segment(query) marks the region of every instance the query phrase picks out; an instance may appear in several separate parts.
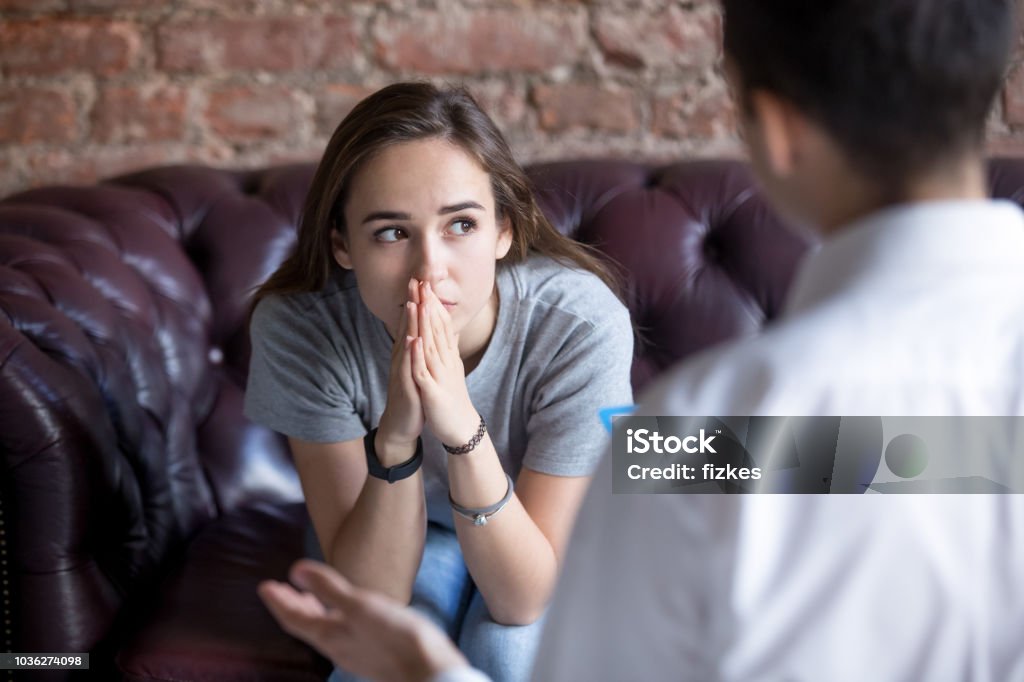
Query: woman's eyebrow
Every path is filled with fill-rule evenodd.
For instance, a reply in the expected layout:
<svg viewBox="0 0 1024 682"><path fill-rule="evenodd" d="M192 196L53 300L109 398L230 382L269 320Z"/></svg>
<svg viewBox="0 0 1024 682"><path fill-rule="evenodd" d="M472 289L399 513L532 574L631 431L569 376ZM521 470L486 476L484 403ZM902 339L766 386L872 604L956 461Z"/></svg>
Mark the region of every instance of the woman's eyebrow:
<svg viewBox="0 0 1024 682"><path fill-rule="evenodd" d="M367 215L360 223L363 224L379 220L411 220L410 214L391 211L375 211Z"/></svg>
<svg viewBox="0 0 1024 682"><path fill-rule="evenodd" d="M439 211L437 215L443 215L469 209L475 209L484 210L484 207L478 203L473 201L466 201L456 204L442 207Z"/></svg>
<svg viewBox="0 0 1024 682"><path fill-rule="evenodd" d="M400 220L407 221L412 219L410 214L401 212L391 211L376 211L368 214L360 223L363 224L379 220ZM442 207L438 210L438 215L444 215L468 209L472 209L485 210L482 205L474 201L467 201Z"/></svg>

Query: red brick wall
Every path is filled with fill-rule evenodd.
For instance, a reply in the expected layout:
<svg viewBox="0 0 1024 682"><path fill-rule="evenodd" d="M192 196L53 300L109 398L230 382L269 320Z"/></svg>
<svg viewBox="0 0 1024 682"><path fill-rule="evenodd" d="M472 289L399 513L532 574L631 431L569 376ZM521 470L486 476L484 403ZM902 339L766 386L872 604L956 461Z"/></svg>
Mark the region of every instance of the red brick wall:
<svg viewBox="0 0 1024 682"><path fill-rule="evenodd" d="M606 156L653 159L739 154L726 89L717 71L720 23L714 0L415 0L391 2L291 0L0 0L0 195L41 183L82 182L158 163L195 162L241 167L317 158L337 122L362 96L392 81L414 77L463 82L471 88L506 133L520 160ZM992 144L996 149L1024 152L1024 68L1011 73L1008 92L992 120Z"/></svg>

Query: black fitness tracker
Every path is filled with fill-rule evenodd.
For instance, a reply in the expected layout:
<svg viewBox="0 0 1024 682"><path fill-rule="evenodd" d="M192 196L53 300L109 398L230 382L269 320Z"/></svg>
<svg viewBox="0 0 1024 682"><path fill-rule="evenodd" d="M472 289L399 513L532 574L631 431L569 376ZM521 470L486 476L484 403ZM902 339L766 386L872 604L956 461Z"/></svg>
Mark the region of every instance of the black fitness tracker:
<svg viewBox="0 0 1024 682"><path fill-rule="evenodd" d="M421 467L423 459L423 448L421 438L417 438L415 452L409 460L395 466L387 467L382 465L375 451L375 439L378 429L374 428L363 437L369 475L386 481L390 484L412 476Z"/></svg>

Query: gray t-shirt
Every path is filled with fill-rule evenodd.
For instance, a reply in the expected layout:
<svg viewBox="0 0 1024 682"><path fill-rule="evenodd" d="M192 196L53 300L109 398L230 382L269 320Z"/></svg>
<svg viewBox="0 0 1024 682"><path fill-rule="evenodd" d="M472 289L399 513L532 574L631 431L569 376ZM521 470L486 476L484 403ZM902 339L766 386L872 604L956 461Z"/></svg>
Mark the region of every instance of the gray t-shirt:
<svg viewBox="0 0 1024 682"><path fill-rule="evenodd" d="M590 475L609 441L599 417L600 408L631 403L630 370L634 337L627 310L595 275L560 265L547 257L533 256L526 263L498 268L499 308L495 330L480 362L465 378L473 405L483 417L504 469L515 478L522 466L543 473L565 476ZM353 274L339 270L321 292L268 297L258 304L251 321L252 352L244 412L252 420L293 438L315 442L340 442L358 438L377 425L386 404L392 340L384 326L363 304ZM425 429L423 470L429 520L452 527L452 517L448 504L447 456L437 439Z"/></svg>

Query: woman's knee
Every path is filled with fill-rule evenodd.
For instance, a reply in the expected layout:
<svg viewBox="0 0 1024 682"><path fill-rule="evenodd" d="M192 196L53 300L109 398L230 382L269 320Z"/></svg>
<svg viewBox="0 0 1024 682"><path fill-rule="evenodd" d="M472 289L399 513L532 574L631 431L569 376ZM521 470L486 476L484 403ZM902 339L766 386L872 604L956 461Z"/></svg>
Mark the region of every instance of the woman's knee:
<svg viewBox="0 0 1024 682"><path fill-rule="evenodd" d="M496 682L516 682L529 680L544 625L544 617L529 625L513 626L500 624L491 619L480 593L476 592L470 604L458 643L460 648L472 666L484 671Z"/></svg>

